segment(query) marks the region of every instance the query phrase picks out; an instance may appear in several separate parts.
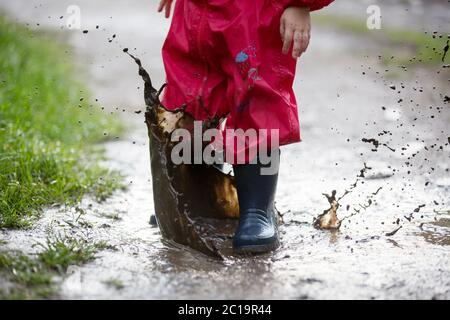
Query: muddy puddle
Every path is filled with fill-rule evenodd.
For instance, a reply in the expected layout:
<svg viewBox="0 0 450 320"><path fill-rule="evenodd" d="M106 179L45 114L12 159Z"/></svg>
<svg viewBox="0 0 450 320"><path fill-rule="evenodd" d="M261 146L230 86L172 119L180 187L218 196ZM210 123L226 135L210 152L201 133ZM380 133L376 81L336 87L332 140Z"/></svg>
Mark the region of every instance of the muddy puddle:
<svg viewBox="0 0 450 320"><path fill-rule="evenodd" d="M158 90L153 87L151 78L139 59L133 56L126 47L123 51L137 64L139 73L144 83L144 99L146 107L145 122L147 126L149 141L149 154L151 166L154 208L157 224L165 241L175 242L214 257L223 259L225 253L230 251L230 240L236 226L236 219L239 215L236 187L233 177L210 165L203 164L191 165L184 164L176 165L171 160L172 151L175 145L171 138L174 131L181 128L186 130L193 129L195 120L192 115L184 111L185 107L170 111L162 105L159 98L165 85ZM206 121L203 130L216 127L222 119L212 119Z"/></svg>
<svg viewBox="0 0 450 320"><path fill-rule="evenodd" d="M92 73L102 81L93 81L92 88L101 102L115 107L121 103L128 110L121 115L131 129L129 134L105 145L108 166L122 171L129 189L99 204L87 198L81 203L82 215L74 208L49 208L31 231L1 231L2 249L19 249L30 254L38 249L32 244L44 242L49 233L62 233L108 243L110 247L98 253L96 259L82 266L72 266L60 280L59 298L114 298L267 299L394 299L399 298L450 299L450 213L449 138L450 108L445 99L448 94L449 68L437 67L410 69L393 78L387 76L378 59L380 52L360 53L361 40L330 30L314 29L311 50L303 58L295 88L299 101L303 142L283 148L276 203L284 221L280 226L282 245L276 252L251 258L228 255L220 260L172 242L162 242L161 230L149 224L150 215L154 214L153 187L147 130L144 120L143 87L135 66L122 52L124 45L116 39L133 38L130 52L140 57L158 87L162 84L163 76L155 44L163 42L163 30L153 24L160 18L150 12L147 1L136 1L135 6L126 10L118 3L105 5L107 12L84 10L84 20L94 26L100 21L110 21L109 16L121 16L121 23L109 27L108 34L118 34L117 38L106 47L99 45L99 33L75 34L73 43L79 51L92 57ZM157 30L149 35L127 30L136 20L147 30ZM318 228L315 222L324 213L326 229ZM53 4L47 3L40 22L46 20ZM220 230L212 229L211 234L220 234ZM232 223L223 227L233 229ZM121 286L110 285L120 282Z"/></svg>

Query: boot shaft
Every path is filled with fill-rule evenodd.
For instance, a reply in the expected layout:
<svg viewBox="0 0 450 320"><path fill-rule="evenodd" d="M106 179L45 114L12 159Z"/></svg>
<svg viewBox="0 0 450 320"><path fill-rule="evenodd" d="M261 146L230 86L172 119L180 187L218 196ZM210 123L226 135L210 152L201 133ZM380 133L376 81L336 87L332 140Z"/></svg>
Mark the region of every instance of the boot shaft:
<svg viewBox="0 0 450 320"><path fill-rule="evenodd" d="M277 184L279 164L277 160L276 166L271 171L276 172L273 174L265 174L263 169L274 165L274 163L263 165L258 161L254 164L245 164L233 166L238 196L240 211L242 215L247 209L257 209L266 211L272 207L274 202Z"/></svg>

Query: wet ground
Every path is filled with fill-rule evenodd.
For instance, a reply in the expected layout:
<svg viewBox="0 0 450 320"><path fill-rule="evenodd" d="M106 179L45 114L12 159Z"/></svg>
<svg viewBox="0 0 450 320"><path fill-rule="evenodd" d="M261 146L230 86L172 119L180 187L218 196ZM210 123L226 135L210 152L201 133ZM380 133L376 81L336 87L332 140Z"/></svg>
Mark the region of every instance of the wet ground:
<svg viewBox="0 0 450 320"><path fill-rule="evenodd" d="M194 298L341 299L450 298L450 130L450 106L444 101L448 91L449 70L441 65L425 68L409 68L406 72L397 67L381 66L377 57L384 50L350 34L326 29L314 28L310 50L301 60L295 87L299 102L303 142L283 149L277 204L285 220L281 228L283 246L275 253L252 258L231 257L224 261L216 261L185 248L175 248L162 244L158 230L147 223L153 210L147 139L142 115L133 112L144 108L141 86L134 63L121 52L125 46L141 58L157 85L163 81L160 49L169 23L155 13L156 4L149 1L77 1L81 9L82 30L61 31L69 1L20 1L6 0L1 5L11 15L37 29L51 30L56 36L67 37L76 50L67 54L67 59L75 59L88 68L85 75L100 103L120 114L130 127L129 134L105 145L108 158L106 164L125 173L129 189L100 204L87 199L79 206L86 212L80 216L76 209L53 208L48 210L31 231L1 231L1 237L8 242L3 248L33 252L32 244L46 239L49 232L75 234L94 240L105 240L115 248L100 252L97 259L81 267L71 267L61 282L60 298ZM323 194L336 190L339 197L357 181L356 187L342 201L338 215L343 221L339 232L315 230L312 221L329 205ZM333 13L353 2L343 1L328 13ZM440 9L430 16L429 21L438 21L442 15ZM123 288L107 285L113 279L122 281ZM351 13L358 15L362 8L356 7ZM357 177L365 166L364 177ZM416 29L423 29L427 22Z"/></svg>

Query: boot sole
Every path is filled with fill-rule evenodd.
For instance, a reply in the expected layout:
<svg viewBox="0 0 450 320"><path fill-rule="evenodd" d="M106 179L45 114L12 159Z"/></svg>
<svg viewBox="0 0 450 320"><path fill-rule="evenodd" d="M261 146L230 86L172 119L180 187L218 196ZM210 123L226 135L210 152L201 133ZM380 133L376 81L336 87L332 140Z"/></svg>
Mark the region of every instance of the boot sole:
<svg viewBox="0 0 450 320"><path fill-rule="evenodd" d="M238 254L258 254L267 253L276 250L280 245L279 241L276 241L276 242L268 244L260 245L251 245L236 247L234 247L234 252Z"/></svg>

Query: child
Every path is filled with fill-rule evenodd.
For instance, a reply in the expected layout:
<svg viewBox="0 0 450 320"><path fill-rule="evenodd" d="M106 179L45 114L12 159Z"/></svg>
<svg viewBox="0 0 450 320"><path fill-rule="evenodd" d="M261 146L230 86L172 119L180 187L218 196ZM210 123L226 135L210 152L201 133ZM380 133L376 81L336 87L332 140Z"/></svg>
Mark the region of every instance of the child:
<svg viewBox="0 0 450 320"><path fill-rule="evenodd" d="M277 146L301 141L296 101L292 87L297 60L308 47L310 36L310 11L317 10L329 4L334 0L177 0L175 5L172 23L162 51L167 80L167 85L162 102L169 110L184 106L198 121L226 115L226 129L264 129L277 131L276 142L272 141L274 137L270 135L268 144L273 154L280 154ZM261 173L265 165L258 158L254 164L247 158L244 164L234 164L233 168L236 182L240 212L239 225L233 240L234 250L242 253L257 253L271 251L279 246L276 212L274 202L278 173L278 166L274 174L266 175ZM165 10L166 19L170 16L173 0L161 0L158 11ZM262 144L259 139L256 144Z"/></svg>

